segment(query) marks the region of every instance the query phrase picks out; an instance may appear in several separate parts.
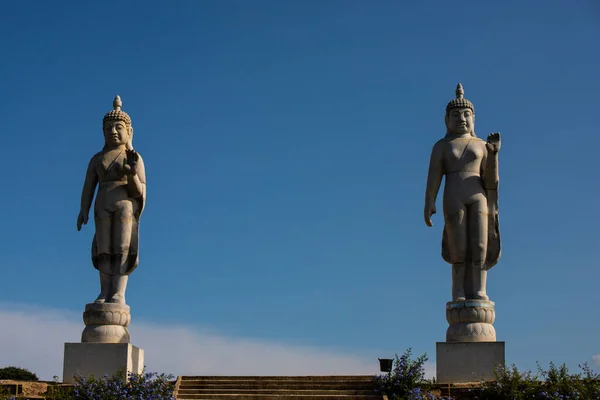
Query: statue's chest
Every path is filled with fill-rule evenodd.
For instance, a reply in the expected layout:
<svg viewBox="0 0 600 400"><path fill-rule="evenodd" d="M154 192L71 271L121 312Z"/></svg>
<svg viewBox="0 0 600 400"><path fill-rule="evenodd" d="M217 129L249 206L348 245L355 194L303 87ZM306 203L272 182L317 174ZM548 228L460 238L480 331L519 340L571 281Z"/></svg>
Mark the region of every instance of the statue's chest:
<svg viewBox="0 0 600 400"><path fill-rule="evenodd" d="M120 180L123 176L123 168L125 157L125 152L117 153L113 152L109 152L102 155L99 160L97 168L97 173L100 181L107 181Z"/></svg>
<svg viewBox="0 0 600 400"><path fill-rule="evenodd" d="M454 168L475 162L481 161L484 155L484 151L480 141L472 140L456 140L448 143L448 147L444 157L449 167Z"/></svg>

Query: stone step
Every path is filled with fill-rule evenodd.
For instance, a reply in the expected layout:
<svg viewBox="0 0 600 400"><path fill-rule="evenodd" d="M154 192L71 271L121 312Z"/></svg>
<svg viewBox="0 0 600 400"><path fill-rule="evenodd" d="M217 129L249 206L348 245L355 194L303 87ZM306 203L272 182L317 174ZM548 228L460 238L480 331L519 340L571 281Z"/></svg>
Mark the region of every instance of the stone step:
<svg viewBox="0 0 600 400"><path fill-rule="evenodd" d="M324 400L381 400L381 396L374 392L373 377L360 375L340 375L338 376L202 376L184 376L180 378L178 391L176 398L183 400Z"/></svg>
<svg viewBox="0 0 600 400"><path fill-rule="evenodd" d="M181 382L196 381L273 381L329 381L333 382L346 381L357 381L368 382L372 381L373 377L368 375L340 375L338 376L335 375L331 376L181 376Z"/></svg>
<svg viewBox="0 0 600 400"><path fill-rule="evenodd" d="M266 394L217 394L195 395L177 395L177 399L194 400L264 400L380 400L382 396L376 395L331 395L327 394L317 395L307 395L303 394L295 395L288 395Z"/></svg>
<svg viewBox="0 0 600 400"><path fill-rule="evenodd" d="M301 390L284 388L282 389L258 389L236 388L223 389L219 388L201 389L184 389L180 388L178 392L180 395L197 394L260 394L287 395L299 395L303 394L308 395L370 395L374 393L372 389L354 390L339 390L331 389L333 390L305 389Z"/></svg>
<svg viewBox="0 0 600 400"><path fill-rule="evenodd" d="M221 382L181 382L180 388L190 389L229 388L266 389L270 388L275 389L283 388L296 389L331 389L344 390L361 389L373 387L372 382L303 382L269 381L245 381L233 382L223 381Z"/></svg>

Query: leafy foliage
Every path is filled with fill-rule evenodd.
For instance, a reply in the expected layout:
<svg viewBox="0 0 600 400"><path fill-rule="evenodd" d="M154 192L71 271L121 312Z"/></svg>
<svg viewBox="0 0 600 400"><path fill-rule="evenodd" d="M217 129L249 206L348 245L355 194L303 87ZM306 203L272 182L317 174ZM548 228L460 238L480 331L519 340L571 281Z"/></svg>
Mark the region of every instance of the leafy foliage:
<svg viewBox="0 0 600 400"><path fill-rule="evenodd" d="M438 397L429 391L432 385L431 381L425 379L424 363L428 360L426 353L414 360L411 359L412 352L409 347L400 357L396 354L393 363L392 371L386 374L375 376L374 380L376 388L375 391L379 393L386 394L390 400L433 400L438 399L443 400L443 398Z"/></svg>
<svg viewBox="0 0 600 400"><path fill-rule="evenodd" d="M538 365L538 372L535 376L531 371L519 372L515 365L508 368L498 368L496 372L496 381L483 383L483 395L485 399L493 400L510 399L519 400L524 399L577 400L600 399L600 375L594 372L587 363L580 365L581 373L570 374L565 364L558 366L551 362L547 371Z"/></svg>
<svg viewBox="0 0 600 400"><path fill-rule="evenodd" d="M520 372L515 365L498 368L496 372L495 381L481 383L481 389L475 390L469 394L468 398L486 400L584 400L600 399L600 375L592 370L587 363L579 366L581 370L579 373L570 373L565 363L559 366L551 362L547 371L538 365L536 375L530 371ZM426 353L415 360L411 359L411 349L408 349L401 357L395 356L392 371L386 374L375 376L374 381L376 387L375 391L387 395L390 400L451 400L438 395L439 391L435 390L435 381L425 380L424 365L427 360Z"/></svg>
<svg viewBox="0 0 600 400"><path fill-rule="evenodd" d="M54 376L54 382L49 384L47 390L44 395L47 400L174 400L173 393L174 387L170 381L173 377L172 375L161 374L144 372L140 374L130 373L126 375L122 370L116 374L110 377L106 375L100 378L89 377L91 378L77 377L74 385L61 385L58 381L58 377ZM24 398L23 395L10 394L8 388L0 387L0 400L16 400Z"/></svg>
<svg viewBox="0 0 600 400"><path fill-rule="evenodd" d="M77 377L73 392L73 400L80 400L174 400L173 395L173 385L168 381L174 377L170 375L144 372L140 374L129 373L126 380L124 373L118 373L110 377L106 375L99 379L92 377L89 378Z"/></svg>
<svg viewBox="0 0 600 400"><path fill-rule="evenodd" d="M0 380L7 380L28 381L33 381L37 382L39 379L36 374L26 369L12 366L0 369Z"/></svg>
<svg viewBox="0 0 600 400"><path fill-rule="evenodd" d="M46 391L44 395L47 400L72 400L74 397L74 387L70 385L64 384L60 384L59 377L55 375L53 378L53 383L49 384Z"/></svg>

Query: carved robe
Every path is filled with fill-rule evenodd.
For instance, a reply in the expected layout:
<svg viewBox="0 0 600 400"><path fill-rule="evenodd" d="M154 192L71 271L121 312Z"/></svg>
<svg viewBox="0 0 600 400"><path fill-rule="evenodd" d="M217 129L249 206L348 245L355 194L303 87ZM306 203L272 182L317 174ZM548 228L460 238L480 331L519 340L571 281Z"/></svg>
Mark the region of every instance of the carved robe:
<svg viewBox="0 0 600 400"><path fill-rule="evenodd" d="M484 267L487 270L491 269L498 261L501 255L501 246L498 211L498 189L497 184L494 188L486 187L484 178L482 175L481 183L485 190L487 199L488 221L488 236L486 256ZM446 262L451 263L448 239L448 235L445 224L443 232L442 243L442 257ZM469 263L472 261L471 253L469 244L467 244L467 255L466 262ZM462 160L459 160L458 165L454 167L460 170L460 164ZM482 140L476 139L473 140Z"/></svg>
<svg viewBox="0 0 600 400"><path fill-rule="evenodd" d="M138 252L139 248L139 222L144 209L146 196L146 181L144 164L141 156L138 152L139 157L138 162L138 170L137 174L142 184L143 192L141 197L137 198L128 197L128 200L134 202L133 212L134 212L131 228L131 237L124 275L128 275L134 271L138 264L139 258ZM97 172L99 180L99 185L105 184L126 185L127 183L126 178L122 177L116 178L121 174L120 170L123 163L124 153L123 153L107 167L103 167L100 161L97 166ZM92 262L95 268L99 270L99 259L98 248L96 240L96 234L94 234L91 251ZM102 152L99 152L95 157L101 156ZM98 191L102 190L99 187Z"/></svg>

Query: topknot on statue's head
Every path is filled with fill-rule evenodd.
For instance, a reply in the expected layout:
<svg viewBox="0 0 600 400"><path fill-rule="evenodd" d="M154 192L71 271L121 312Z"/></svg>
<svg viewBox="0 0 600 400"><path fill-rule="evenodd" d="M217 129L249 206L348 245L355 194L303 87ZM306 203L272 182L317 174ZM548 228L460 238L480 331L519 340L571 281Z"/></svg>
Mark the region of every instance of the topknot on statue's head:
<svg viewBox="0 0 600 400"><path fill-rule="evenodd" d="M129 115L125 112L121 110L122 104L121 98L118 94L113 101L113 109L106 114L103 119L103 124L107 121L116 121L116 120L124 122L131 127L131 119Z"/></svg>
<svg viewBox="0 0 600 400"><path fill-rule="evenodd" d="M474 113L474 107L471 101L467 100L464 96L464 90L461 83L458 83L456 90L456 98L452 100L447 104L446 109L446 115L453 109L460 108L470 108Z"/></svg>

